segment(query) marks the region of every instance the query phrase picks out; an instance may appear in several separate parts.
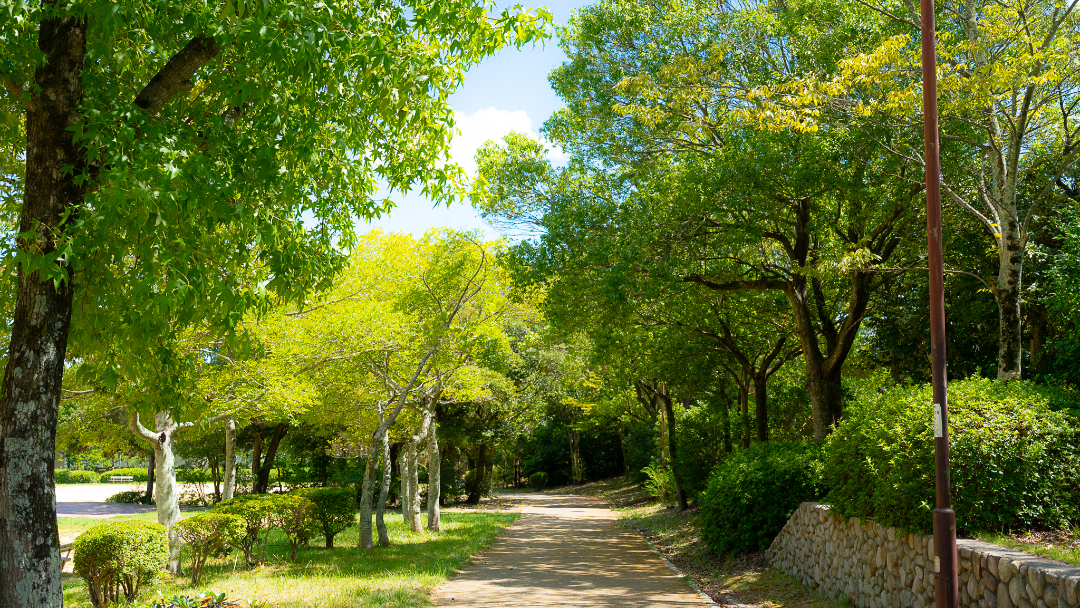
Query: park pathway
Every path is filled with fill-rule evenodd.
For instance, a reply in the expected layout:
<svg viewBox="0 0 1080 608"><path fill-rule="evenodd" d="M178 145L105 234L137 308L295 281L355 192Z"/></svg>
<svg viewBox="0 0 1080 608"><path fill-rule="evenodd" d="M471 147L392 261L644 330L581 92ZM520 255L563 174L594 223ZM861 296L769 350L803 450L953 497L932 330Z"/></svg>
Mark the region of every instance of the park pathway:
<svg viewBox="0 0 1080 608"><path fill-rule="evenodd" d="M478 556L456 577L435 591L433 598L435 606L463 608L542 607L553 606L642 608L701 608L707 605L702 597L674 573L639 536L615 524L617 517L601 500L586 496L528 495L520 518L486 551Z"/></svg>

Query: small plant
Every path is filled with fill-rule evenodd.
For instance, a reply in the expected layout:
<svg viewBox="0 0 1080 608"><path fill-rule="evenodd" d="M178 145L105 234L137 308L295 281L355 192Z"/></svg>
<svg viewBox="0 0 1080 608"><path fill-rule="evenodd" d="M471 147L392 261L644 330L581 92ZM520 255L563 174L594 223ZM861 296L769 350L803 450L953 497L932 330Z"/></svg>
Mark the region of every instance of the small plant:
<svg viewBox="0 0 1080 608"><path fill-rule="evenodd" d="M542 490L547 486L548 480L548 475L546 472L540 471L534 473L529 476L530 487L538 491Z"/></svg>
<svg viewBox="0 0 1080 608"><path fill-rule="evenodd" d="M262 540L260 551L260 533L269 528L274 508L274 497L267 495L243 495L219 503L214 507L213 512L237 515L244 520L244 533L237 541L237 545L244 553L248 564L257 564L262 562L262 555L265 551L265 536Z"/></svg>
<svg viewBox="0 0 1080 608"><path fill-rule="evenodd" d="M122 491L112 495L106 499L106 502L125 504L145 504L145 491Z"/></svg>
<svg viewBox="0 0 1080 608"><path fill-rule="evenodd" d="M333 548L334 537L355 523L356 514L355 495L354 489L341 487L326 487L324 488L308 488L297 490L292 492L313 502L315 506L314 518L316 523L316 527L325 537L325 548Z"/></svg>
<svg viewBox="0 0 1080 608"><path fill-rule="evenodd" d="M275 495L272 500L273 507L270 517L271 525L283 531L289 540L291 561L297 561L297 551L300 546L305 546L316 526L315 517L316 508L314 503L303 496L295 495Z"/></svg>
<svg viewBox="0 0 1080 608"><path fill-rule="evenodd" d="M208 558L219 553L227 545L236 544L245 531L245 522L241 516L222 513L203 513L182 520L176 524L177 535L190 547L192 554L191 576L193 586L199 583Z"/></svg>
<svg viewBox="0 0 1080 608"><path fill-rule="evenodd" d="M159 590L159 599L154 601L150 605L151 608L240 608L241 605L234 602L228 599L225 593L216 594L211 591L207 590L201 596L194 598L183 595L177 595L167 600ZM254 606L254 604L249 603L249 606Z"/></svg>
<svg viewBox="0 0 1080 608"><path fill-rule="evenodd" d="M121 589L126 601L134 601L138 594L165 566L169 557L168 537L165 527L157 523L135 521L119 523L106 523L91 528L76 538L74 542L74 571L86 581L91 602L95 608L102 608L119 601Z"/></svg>
<svg viewBox="0 0 1080 608"><path fill-rule="evenodd" d="M641 471L647 478L645 484L645 489L653 496L666 505L670 505L674 503L676 499L676 486L673 472L670 467L662 468L655 461Z"/></svg>

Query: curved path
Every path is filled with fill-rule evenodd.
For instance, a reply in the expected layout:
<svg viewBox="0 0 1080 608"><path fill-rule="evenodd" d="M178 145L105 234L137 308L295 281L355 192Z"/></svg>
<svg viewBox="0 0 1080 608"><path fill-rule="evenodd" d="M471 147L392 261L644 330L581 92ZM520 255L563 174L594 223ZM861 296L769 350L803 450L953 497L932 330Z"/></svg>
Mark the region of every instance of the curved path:
<svg viewBox="0 0 1080 608"><path fill-rule="evenodd" d="M527 494L521 517L485 552L479 555L455 578L436 590L433 599L435 606L464 608L537 607L549 606L701 608L707 605L701 596L673 572L638 535L614 524L618 517L602 501L590 497Z"/></svg>

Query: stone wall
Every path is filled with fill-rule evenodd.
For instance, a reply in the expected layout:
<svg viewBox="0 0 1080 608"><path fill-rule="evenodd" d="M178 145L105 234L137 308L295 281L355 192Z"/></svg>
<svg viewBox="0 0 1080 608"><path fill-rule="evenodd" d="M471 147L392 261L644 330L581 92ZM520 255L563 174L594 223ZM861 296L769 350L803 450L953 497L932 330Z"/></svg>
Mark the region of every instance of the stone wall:
<svg viewBox="0 0 1080 608"><path fill-rule="evenodd" d="M859 518L846 519L831 513L828 505L803 502L765 553L771 564L791 574L808 586L834 597L846 596L854 606L865 608L931 608L934 604L933 537L909 534ZM975 540L958 540L960 608L1080 608L1080 568Z"/></svg>

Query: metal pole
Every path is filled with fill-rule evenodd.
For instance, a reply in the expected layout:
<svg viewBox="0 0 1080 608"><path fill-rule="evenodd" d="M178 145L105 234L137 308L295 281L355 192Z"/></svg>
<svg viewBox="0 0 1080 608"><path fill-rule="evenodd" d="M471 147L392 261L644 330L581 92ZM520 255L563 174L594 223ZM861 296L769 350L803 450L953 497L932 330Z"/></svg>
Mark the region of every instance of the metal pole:
<svg viewBox="0 0 1080 608"><path fill-rule="evenodd" d="M958 608L958 582L955 513L951 508L950 494L948 428L942 251L938 109L937 104L936 53L934 0L921 0L924 134L925 139L926 198L927 220L932 379L935 441L935 468L936 508L933 514L935 591L935 608Z"/></svg>

